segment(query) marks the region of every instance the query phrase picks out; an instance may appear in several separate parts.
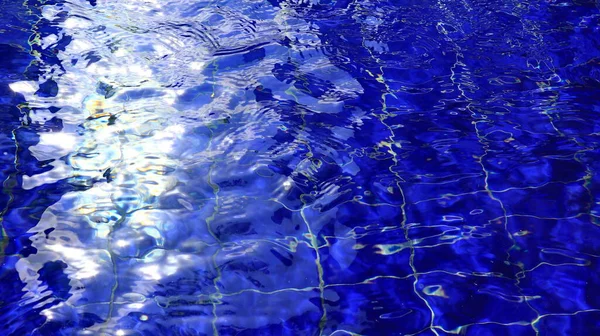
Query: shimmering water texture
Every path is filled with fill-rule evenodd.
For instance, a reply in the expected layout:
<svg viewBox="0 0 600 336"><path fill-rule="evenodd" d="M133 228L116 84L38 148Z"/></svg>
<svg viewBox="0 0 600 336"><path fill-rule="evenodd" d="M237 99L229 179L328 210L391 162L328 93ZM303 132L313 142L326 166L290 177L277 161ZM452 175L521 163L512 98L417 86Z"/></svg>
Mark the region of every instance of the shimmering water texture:
<svg viewBox="0 0 600 336"><path fill-rule="evenodd" d="M600 335L600 112L600 5L591 0L384 0L239 0L217 1L176 0L0 1L0 149L1 209L0 335L174 335L374 335Z"/></svg>

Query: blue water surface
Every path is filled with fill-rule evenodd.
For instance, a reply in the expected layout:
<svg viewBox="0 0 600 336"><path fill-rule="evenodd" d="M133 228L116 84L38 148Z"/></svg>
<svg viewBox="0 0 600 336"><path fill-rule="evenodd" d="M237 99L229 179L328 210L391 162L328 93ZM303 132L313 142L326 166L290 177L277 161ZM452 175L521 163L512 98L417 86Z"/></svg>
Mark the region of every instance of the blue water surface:
<svg viewBox="0 0 600 336"><path fill-rule="evenodd" d="M0 335L174 335L382 335L600 335L600 3L594 0L107 0L0 0L0 206L2 226L0 245Z"/></svg>

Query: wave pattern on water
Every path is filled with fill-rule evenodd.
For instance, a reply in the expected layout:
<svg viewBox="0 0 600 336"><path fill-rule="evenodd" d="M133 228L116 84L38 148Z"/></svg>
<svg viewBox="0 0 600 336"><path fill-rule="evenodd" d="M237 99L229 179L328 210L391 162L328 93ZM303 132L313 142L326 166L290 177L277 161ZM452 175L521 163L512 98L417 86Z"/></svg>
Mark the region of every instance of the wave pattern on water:
<svg viewBox="0 0 600 336"><path fill-rule="evenodd" d="M0 330L6 335L590 335L600 332L599 284L598 153L597 97L600 89L597 3L591 0L517 1L242 0L238 1L127 0L55 0L18 4L1 3L0 51L7 55L0 63L1 102L2 253Z"/></svg>

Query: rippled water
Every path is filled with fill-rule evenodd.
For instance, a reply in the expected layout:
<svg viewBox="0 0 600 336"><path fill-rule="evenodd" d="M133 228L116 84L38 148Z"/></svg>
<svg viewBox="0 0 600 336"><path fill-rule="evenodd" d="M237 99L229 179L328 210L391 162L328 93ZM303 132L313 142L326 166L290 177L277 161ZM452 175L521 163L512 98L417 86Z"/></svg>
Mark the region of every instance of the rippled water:
<svg viewBox="0 0 600 336"><path fill-rule="evenodd" d="M351 1L347 0L131 0L1 1L0 6L0 177L3 181L0 289L0 332L6 335L600 335L600 125L598 121L600 89L600 11L596 0Z"/></svg>

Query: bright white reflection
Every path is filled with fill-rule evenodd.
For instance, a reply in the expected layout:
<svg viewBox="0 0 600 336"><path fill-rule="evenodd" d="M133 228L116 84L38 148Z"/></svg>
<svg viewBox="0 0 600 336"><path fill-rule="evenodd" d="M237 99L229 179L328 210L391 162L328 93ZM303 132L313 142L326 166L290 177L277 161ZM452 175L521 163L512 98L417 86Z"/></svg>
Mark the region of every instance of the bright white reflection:
<svg viewBox="0 0 600 336"><path fill-rule="evenodd" d="M80 280L94 277L100 273L101 266L89 257L88 257L85 249L68 247L58 244L54 245L48 245L47 249L63 255L65 259L69 261L69 265L78 270L72 276L75 278Z"/></svg>
<svg viewBox="0 0 600 336"><path fill-rule="evenodd" d="M115 242L118 247L125 247L131 244L127 241L123 240L119 240Z"/></svg>
<svg viewBox="0 0 600 336"><path fill-rule="evenodd" d="M189 68L193 70L201 70L205 67L205 63L201 62L190 62L189 64Z"/></svg>
<svg viewBox="0 0 600 336"><path fill-rule="evenodd" d="M159 265L150 265L139 268L141 269L138 270L144 275L146 279L155 281L159 280L163 277L160 273L160 269Z"/></svg>
<svg viewBox="0 0 600 336"><path fill-rule="evenodd" d="M19 81L21 82L16 82L9 84L10 89L14 92L24 94L24 95L33 93L37 91L39 87L37 83L36 82L28 81Z"/></svg>
<svg viewBox="0 0 600 336"><path fill-rule="evenodd" d="M61 152L65 151L67 153L71 152L77 144L77 137L75 134L60 132L51 132L49 133L40 133L40 139L38 145L41 146L51 146L59 149Z"/></svg>
<svg viewBox="0 0 600 336"><path fill-rule="evenodd" d="M52 320L54 317L54 315L52 311L48 309L44 310L40 313L43 315L48 319L46 320Z"/></svg>
<svg viewBox="0 0 600 336"><path fill-rule="evenodd" d="M82 18L76 17L68 17L63 23L63 27L67 29L82 28L87 28L91 26L91 21Z"/></svg>
<svg viewBox="0 0 600 336"><path fill-rule="evenodd" d="M68 45L68 50L74 53L79 53L84 52L90 50L94 48L94 45L88 41L79 39L77 39L73 41Z"/></svg>

